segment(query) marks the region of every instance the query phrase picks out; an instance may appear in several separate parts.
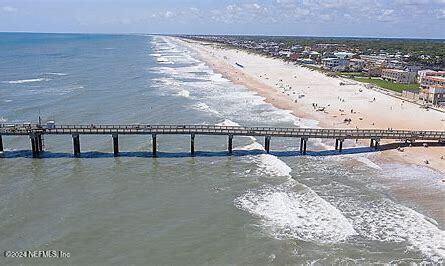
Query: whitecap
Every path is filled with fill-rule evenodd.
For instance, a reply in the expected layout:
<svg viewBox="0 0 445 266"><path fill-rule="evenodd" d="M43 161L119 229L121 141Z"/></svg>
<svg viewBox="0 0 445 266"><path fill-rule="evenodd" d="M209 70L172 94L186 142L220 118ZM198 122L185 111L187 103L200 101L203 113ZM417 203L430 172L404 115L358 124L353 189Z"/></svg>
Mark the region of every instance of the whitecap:
<svg viewBox="0 0 445 266"><path fill-rule="evenodd" d="M175 63L171 61L164 57L158 57L157 60L158 63L163 64L173 64Z"/></svg>
<svg viewBox="0 0 445 266"><path fill-rule="evenodd" d="M240 126L239 124L228 119L223 120L225 121L215 124L217 126Z"/></svg>
<svg viewBox="0 0 445 266"><path fill-rule="evenodd" d="M298 190L290 184L296 182L290 182L276 187L267 186L257 190L251 190L236 199L234 204L239 208L245 210L254 215L262 219L261 223L268 232L274 237L280 239L296 239L320 243L334 243L344 241L351 236L356 235L356 232L350 222L345 218L341 212L310 189L304 186Z"/></svg>
<svg viewBox="0 0 445 266"><path fill-rule="evenodd" d="M186 90L182 90L180 91L175 95L181 96L187 98L191 97L190 96L190 92Z"/></svg>
<svg viewBox="0 0 445 266"><path fill-rule="evenodd" d="M229 80L225 78L220 74L218 73L214 73L216 74L211 75L210 80L214 81L215 82L229 82Z"/></svg>
<svg viewBox="0 0 445 266"><path fill-rule="evenodd" d="M45 73L43 74L49 75L60 76L64 76L69 75L65 73L53 72L48 72L50 73Z"/></svg>
<svg viewBox="0 0 445 266"><path fill-rule="evenodd" d="M18 80L6 81L2 81L2 83L14 84L18 84L31 83L36 82L49 81L52 79L46 78L36 78L34 79L28 79Z"/></svg>
<svg viewBox="0 0 445 266"><path fill-rule="evenodd" d="M192 106L192 108L203 111L215 114L219 114L219 112L215 110L214 110L207 105L207 104L201 102L199 103L198 103Z"/></svg>
<svg viewBox="0 0 445 266"><path fill-rule="evenodd" d="M256 174L269 177L286 177L290 180L292 170L285 162L281 160L276 156L269 154L262 153L264 154L255 155L248 158L257 165ZM240 147L235 148L235 150L253 151L265 151L263 146L257 142L255 138L250 137L254 142L246 146Z"/></svg>
<svg viewBox="0 0 445 266"><path fill-rule="evenodd" d="M382 200L364 208L356 208L352 211L355 216L351 220L356 230L364 237L373 240L387 242L408 242L408 249L420 251L429 258L436 262L444 261L445 255L445 232L441 230L437 227L437 222L409 208L399 204L396 204L389 200Z"/></svg>

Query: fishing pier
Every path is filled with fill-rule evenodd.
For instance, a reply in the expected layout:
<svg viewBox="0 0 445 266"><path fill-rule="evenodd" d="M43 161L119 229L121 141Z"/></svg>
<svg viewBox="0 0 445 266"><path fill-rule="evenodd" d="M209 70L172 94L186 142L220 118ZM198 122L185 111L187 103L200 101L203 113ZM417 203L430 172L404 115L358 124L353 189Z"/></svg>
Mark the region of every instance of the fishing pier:
<svg viewBox="0 0 445 266"><path fill-rule="evenodd" d="M129 125L61 125L49 124L45 125L35 124L0 124L0 153L4 153L4 148L3 137L10 136L25 136L29 137L33 156L38 157L44 150L44 137L52 135L68 135L72 137L74 157L81 157L81 144L80 137L83 135L108 135L111 137L114 156L119 156L119 135L146 135L151 136L152 148L152 156L156 158L157 152L157 135L190 135L190 152L192 156L195 154L195 137L201 135L210 135L227 136L228 140L227 151L229 155L232 154L234 137L241 136L264 137L264 146L266 153L270 152L272 138L292 138L299 139L301 154L306 154L308 139L330 139L335 140L335 150L342 152L343 148L343 142L348 139L353 140L370 140L370 147L377 149L381 140L389 140L410 142L421 141L436 141L441 142L445 141L445 131L427 131L362 129L323 129L301 128L255 127L231 126L197 125L143 125L139 124Z"/></svg>

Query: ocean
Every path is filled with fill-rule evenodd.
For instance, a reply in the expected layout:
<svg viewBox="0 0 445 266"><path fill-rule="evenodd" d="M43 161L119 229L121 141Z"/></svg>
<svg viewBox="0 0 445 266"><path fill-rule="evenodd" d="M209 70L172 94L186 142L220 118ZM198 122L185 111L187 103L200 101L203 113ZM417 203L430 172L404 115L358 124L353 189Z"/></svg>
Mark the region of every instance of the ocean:
<svg viewBox="0 0 445 266"><path fill-rule="evenodd" d="M70 258L0 258L0 264L31 263L87 265L98 264L184 265L271 264L345 264L443 262L445 255L445 238L444 225L437 222L427 209L397 197L384 180L420 180L437 180L444 177L434 171L419 167L372 163L372 154L331 155L319 151L333 144L310 139L308 156L298 155L299 140L271 138L271 154L264 153L264 139L249 137L234 137L234 156L226 156L227 141L225 137L197 135L195 141L196 157L189 157L190 136L159 136L158 141L158 158L151 158L151 136L120 136L121 157L113 158L111 136L81 136L82 158L74 158L72 154L72 140L70 136L45 136L45 152L42 159L32 159L28 137L3 137L5 152L0 161L0 251L59 250L70 253ZM187 124L304 127L317 127L317 122L296 117L286 110L277 109L249 89L231 82L202 62L194 52L163 36L0 33L0 121L4 123L43 121L52 120L61 124Z"/></svg>

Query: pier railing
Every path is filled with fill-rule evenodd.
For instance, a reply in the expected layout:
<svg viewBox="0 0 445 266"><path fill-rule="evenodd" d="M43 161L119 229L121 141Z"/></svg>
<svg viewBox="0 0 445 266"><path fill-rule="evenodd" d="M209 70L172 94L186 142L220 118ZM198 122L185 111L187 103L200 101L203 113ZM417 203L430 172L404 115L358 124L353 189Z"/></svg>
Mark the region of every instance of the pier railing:
<svg viewBox="0 0 445 266"><path fill-rule="evenodd" d="M265 150L269 152L271 137L280 137L301 138L300 150L304 153L306 152L307 139L311 138L332 139L336 139L336 149L342 150L343 141L347 139L371 139L371 147L377 147L381 139L399 140L412 142L419 140L437 141L441 142L445 140L445 131L430 131L379 129L331 129L309 128L261 127L227 126L205 125L154 125L142 124L122 125L100 124L78 125L46 125L28 124L0 124L0 151L4 151L1 136L22 135L30 135L33 152L38 153L43 151L42 140L43 135L73 135L75 153L80 153L80 135L112 135L113 139L114 153L118 154L118 135L152 135L153 141L153 153L156 154L156 135L169 134L186 135L190 135L192 139L191 149L194 154L194 141L195 135L224 135L229 136L229 151L231 154L233 136L248 136L265 137Z"/></svg>

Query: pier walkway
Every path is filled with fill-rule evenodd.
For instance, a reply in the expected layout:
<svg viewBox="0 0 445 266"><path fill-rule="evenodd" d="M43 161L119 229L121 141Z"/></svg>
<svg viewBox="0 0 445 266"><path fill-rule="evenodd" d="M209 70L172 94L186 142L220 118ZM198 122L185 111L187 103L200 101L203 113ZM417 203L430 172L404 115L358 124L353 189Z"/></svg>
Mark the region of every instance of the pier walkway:
<svg viewBox="0 0 445 266"><path fill-rule="evenodd" d="M300 153L306 154L308 139L331 139L335 140L335 149L341 152L343 148L343 141L349 139L355 140L362 139L370 139L370 147L378 148L380 141L384 139L409 142L422 141L432 141L445 142L445 131L426 131L365 129L324 129L302 128L260 127L226 126L202 125L144 125L140 124L126 125L98 125L94 124L86 125L64 125L14 124L0 124L0 153L4 152L3 141L3 136L29 136L31 143L31 149L35 157L44 151L43 136L48 135L71 135L73 139L73 147L74 155L78 157L81 153L80 148L80 135L111 135L113 142L113 151L115 156L119 156L119 148L118 135L151 135L152 139L152 154L156 157L157 147L157 135L169 134L184 135L190 135L191 139L190 151L193 156L195 152L194 140L196 135L222 135L228 137L228 154L232 153L233 136L240 136L265 137L265 149L268 154L270 150L271 137L300 138Z"/></svg>

